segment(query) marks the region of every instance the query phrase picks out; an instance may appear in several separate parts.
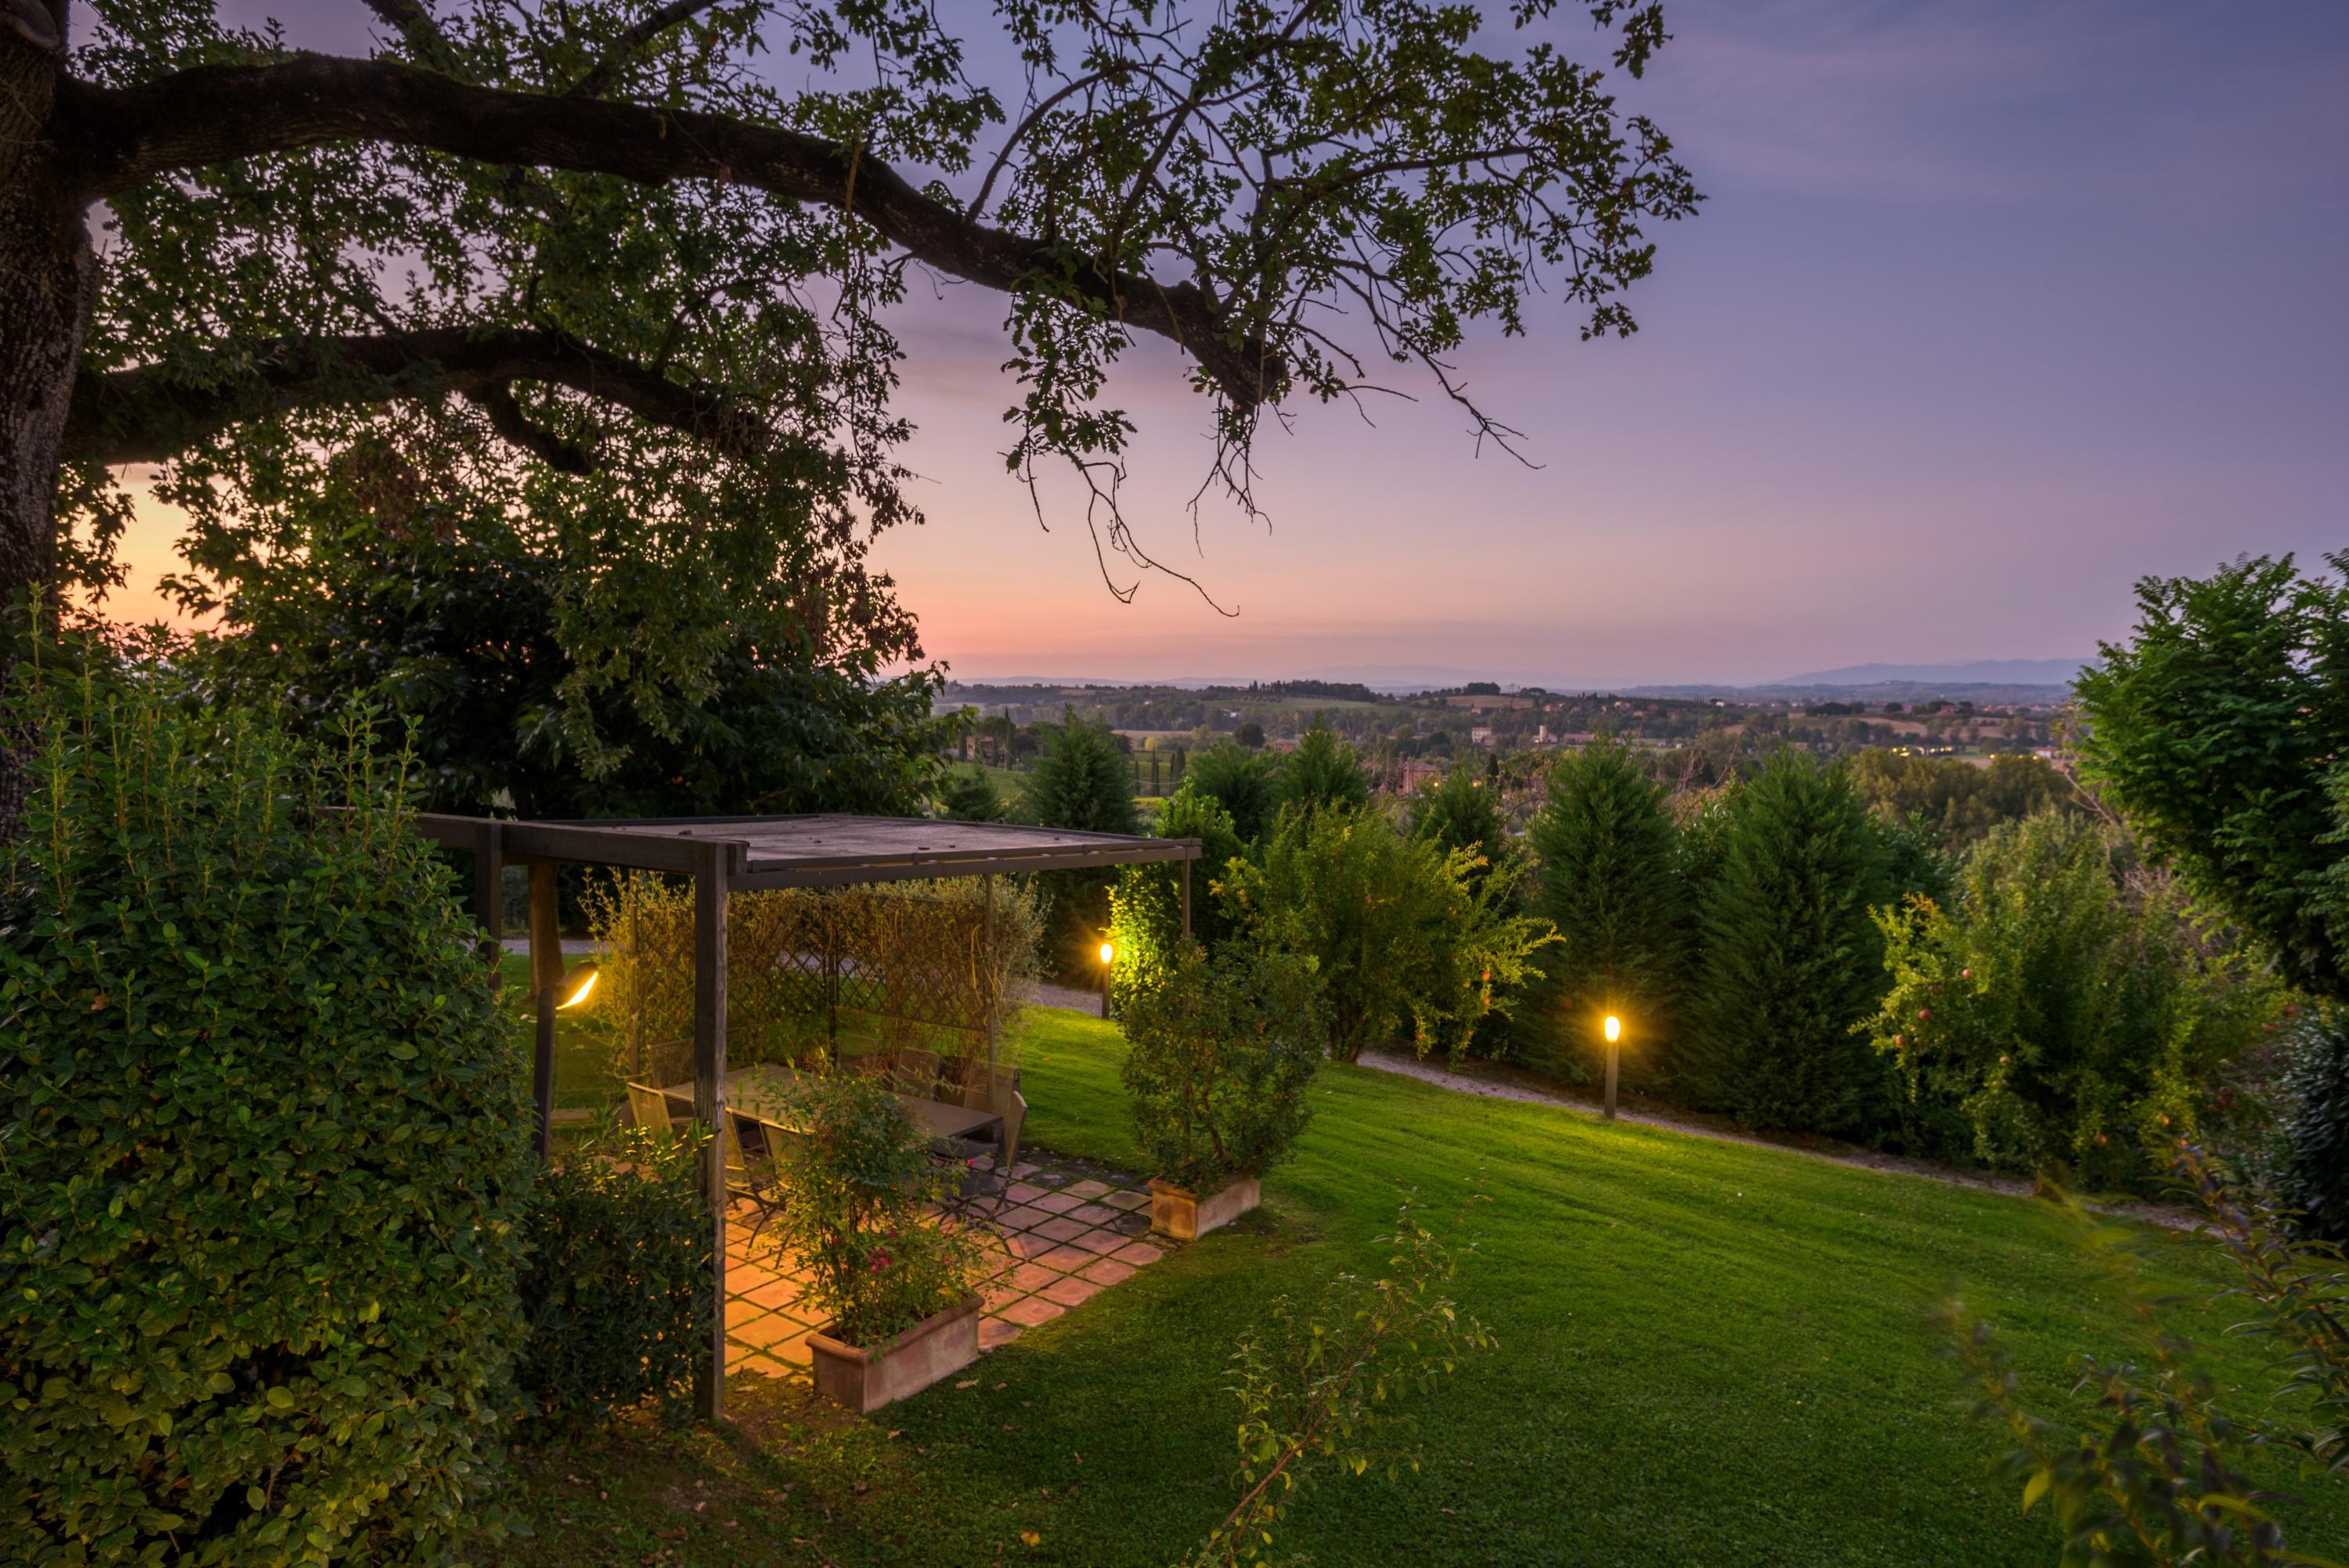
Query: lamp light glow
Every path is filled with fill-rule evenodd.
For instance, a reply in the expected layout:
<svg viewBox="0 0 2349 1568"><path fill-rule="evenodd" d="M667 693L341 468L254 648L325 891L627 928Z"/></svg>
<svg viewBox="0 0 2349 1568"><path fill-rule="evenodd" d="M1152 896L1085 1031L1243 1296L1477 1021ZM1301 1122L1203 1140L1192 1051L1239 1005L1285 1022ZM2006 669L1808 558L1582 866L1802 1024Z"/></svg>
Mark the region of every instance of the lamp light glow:
<svg viewBox="0 0 2349 1568"><path fill-rule="evenodd" d="M594 989L599 975L598 966L594 960L586 960L573 968L565 975L562 988L566 995L557 1005L561 1010L574 1007L584 1002Z"/></svg>
<svg viewBox="0 0 2349 1568"><path fill-rule="evenodd" d="M1608 1042L1614 1043L1619 1040L1621 1030L1620 1019L1615 1016L1609 1015L1605 1017L1603 1027L1604 1037Z"/></svg>
<svg viewBox="0 0 2349 1568"><path fill-rule="evenodd" d="M1105 965L1111 965L1114 958L1114 947L1112 943L1105 941L1099 945L1099 956L1102 963Z"/></svg>

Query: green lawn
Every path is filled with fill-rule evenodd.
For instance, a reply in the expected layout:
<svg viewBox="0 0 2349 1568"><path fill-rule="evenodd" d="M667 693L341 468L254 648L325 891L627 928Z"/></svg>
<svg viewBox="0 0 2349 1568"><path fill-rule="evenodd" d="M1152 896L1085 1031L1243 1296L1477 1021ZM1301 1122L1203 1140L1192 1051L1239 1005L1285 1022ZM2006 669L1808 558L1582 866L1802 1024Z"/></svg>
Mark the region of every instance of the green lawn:
<svg viewBox="0 0 2349 1568"><path fill-rule="evenodd" d="M1374 1266L1373 1240L1406 1184L1448 1206L1480 1172L1494 1201L1474 1219L1481 1243L1455 1294L1498 1334L1500 1347L1416 1406L1424 1469L1397 1480L1317 1475L1298 1501L1284 1544L1324 1564L1894 1565L2052 1564L2051 1527L1984 1471L2001 1435L1969 1423L1927 1318L1932 1305L1959 1291L2000 1322L2033 1384L2058 1391L2073 1351L2121 1349L2120 1322L2051 1215L2023 1201L1591 1119L1553 1108L1476 1099L1364 1069L1327 1067L1300 1158L1266 1181L1267 1208L980 1362L976 1388L937 1387L865 1423L833 1416L794 1387L738 1385L731 1430L663 1432L650 1423L527 1459L523 1505L537 1532L513 1560L535 1563L1162 1564L1195 1541L1227 1506L1233 1406L1221 1387L1227 1350L1278 1292L1308 1293L1339 1268ZM1113 1027L1070 1012L1030 1013L1024 1048L1031 1142L1133 1165ZM2294 1522L2294 1545L2336 1557L2349 1545L2349 1486L2277 1476L2313 1503ZM2147 1233L2159 1280L2201 1301L2222 1282L2192 1242ZM2254 1377L2250 1347L2235 1340L2218 1370ZM2229 1317L2199 1310L2186 1317L2214 1341Z"/></svg>

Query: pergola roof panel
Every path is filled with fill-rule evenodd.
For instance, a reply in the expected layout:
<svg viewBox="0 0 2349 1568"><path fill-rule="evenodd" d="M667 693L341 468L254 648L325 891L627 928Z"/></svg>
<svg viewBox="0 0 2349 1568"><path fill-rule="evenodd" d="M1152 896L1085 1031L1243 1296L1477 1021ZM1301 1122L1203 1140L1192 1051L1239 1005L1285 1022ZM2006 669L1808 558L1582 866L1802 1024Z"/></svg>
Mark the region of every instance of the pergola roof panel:
<svg viewBox="0 0 2349 1568"><path fill-rule="evenodd" d="M909 879L1078 869L1197 859L1201 849L1196 839L1166 839L1027 826L835 814L541 822L428 815L419 821L419 830L453 847L474 848L493 827L502 858L551 859L660 871L690 871L698 845L725 845L729 887L741 889L838 885Z"/></svg>

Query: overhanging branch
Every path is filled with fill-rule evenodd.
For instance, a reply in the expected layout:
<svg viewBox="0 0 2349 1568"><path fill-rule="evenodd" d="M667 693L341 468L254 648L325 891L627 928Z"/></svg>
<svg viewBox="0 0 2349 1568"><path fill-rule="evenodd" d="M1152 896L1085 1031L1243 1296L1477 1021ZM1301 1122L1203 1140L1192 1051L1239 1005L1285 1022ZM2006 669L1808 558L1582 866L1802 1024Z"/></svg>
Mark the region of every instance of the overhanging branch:
<svg viewBox="0 0 2349 1568"><path fill-rule="evenodd" d="M698 180L744 185L788 199L847 210L915 259L951 275L1008 293L1040 288L1102 315L1172 340L1198 359L1231 404L1245 414L1276 397L1288 369L1251 337L1237 340L1198 285L1101 270L1089 256L979 222L930 199L895 170L862 150L818 137L715 114L484 88L396 61L305 57L269 65L201 67L121 89L68 78L58 87L54 139L72 160L77 185L88 199L104 199L170 172L330 142L367 140L440 152L497 166L546 168L608 175L653 185Z"/></svg>
<svg viewBox="0 0 2349 1568"><path fill-rule="evenodd" d="M66 431L66 457L113 465L162 461L236 423L296 407L357 407L406 397L432 399L461 394L482 407L502 437L567 472L592 468L592 453L528 422L510 392L516 380L560 386L620 407L649 422L746 459L771 453L788 439L754 411L714 387L678 383L649 368L593 348L560 332L523 328L432 328L380 335L285 339L235 349L239 373L213 377L186 367L142 366L78 377Z"/></svg>

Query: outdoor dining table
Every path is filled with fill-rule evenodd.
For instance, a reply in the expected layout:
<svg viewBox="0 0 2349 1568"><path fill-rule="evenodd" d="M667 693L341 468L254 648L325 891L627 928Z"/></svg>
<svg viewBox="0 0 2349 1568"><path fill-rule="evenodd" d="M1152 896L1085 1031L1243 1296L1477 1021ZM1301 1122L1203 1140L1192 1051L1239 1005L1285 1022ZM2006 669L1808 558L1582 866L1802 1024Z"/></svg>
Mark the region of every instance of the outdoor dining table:
<svg viewBox="0 0 2349 1568"><path fill-rule="evenodd" d="M729 1071L726 1076L725 1095L729 1111L786 1131L793 1130L782 1104L802 1076L786 1065L768 1062ZM932 1141L964 1139L990 1127L1001 1127L1002 1113L902 1094L895 1095L915 1127ZM665 1097L691 1107L694 1087L689 1081L663 1088Z"/></svg>

